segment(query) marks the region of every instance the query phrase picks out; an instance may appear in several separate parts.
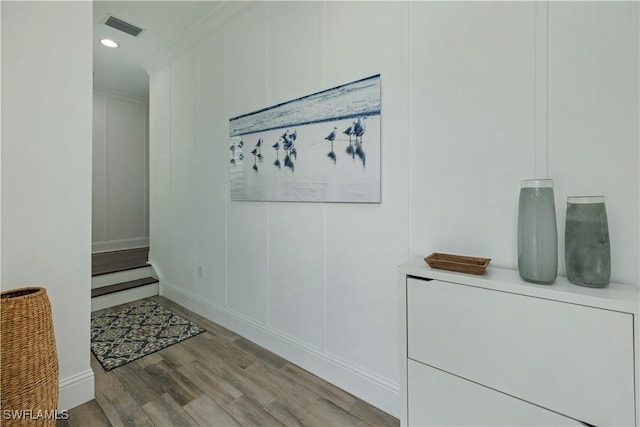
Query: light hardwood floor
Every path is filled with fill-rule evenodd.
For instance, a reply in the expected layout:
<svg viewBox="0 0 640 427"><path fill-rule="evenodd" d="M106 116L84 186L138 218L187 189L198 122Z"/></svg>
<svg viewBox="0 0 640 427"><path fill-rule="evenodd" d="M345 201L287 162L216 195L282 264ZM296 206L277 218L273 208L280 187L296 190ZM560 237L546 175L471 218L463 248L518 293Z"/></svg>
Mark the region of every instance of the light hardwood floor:
<svg viewBox="0 0 640 427"><path fill-rule="evenodd" d="M291 363L275 354L192 312L162 297L151 297L155 301L205 328L206 332L108 372L103 369L92 354L91 364L95 374L96 399L69 411L69 420L58 421L58 427L75 426L268 426L399 426L399 420Z"/></svg>

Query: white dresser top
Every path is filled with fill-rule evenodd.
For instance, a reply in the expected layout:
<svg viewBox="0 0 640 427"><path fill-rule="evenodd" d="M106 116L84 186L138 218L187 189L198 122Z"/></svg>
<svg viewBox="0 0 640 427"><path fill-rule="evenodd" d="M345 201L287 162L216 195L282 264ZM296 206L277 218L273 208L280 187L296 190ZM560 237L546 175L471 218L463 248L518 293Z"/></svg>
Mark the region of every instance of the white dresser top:
<svg viewBox="0 0 640 427"><path fill-rule="evenodd" d="M431 279L518 294L612 310L640 315L640 293L638 289L630 285L611 283L605 288L591 288L572 284L565 276L558 276L554 284L547 285L528 283L521 279L517 270L503 269L489 266L483 275L476 275L453 272L430 268L422 257L417 257L399 266L399 273L406 275L426 279Z"/></svg>

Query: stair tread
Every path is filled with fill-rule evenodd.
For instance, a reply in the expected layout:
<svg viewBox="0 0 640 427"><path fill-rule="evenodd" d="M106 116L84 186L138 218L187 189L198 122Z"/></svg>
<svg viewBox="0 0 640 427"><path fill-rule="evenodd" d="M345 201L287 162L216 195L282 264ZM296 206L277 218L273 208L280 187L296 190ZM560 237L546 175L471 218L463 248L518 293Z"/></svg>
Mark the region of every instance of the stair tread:
<svg viewBox="0 0 640 427"><path fill-rule="evenodd" d="M91 294L92 298L109 294L122 291L131 289L159 282L157 281L159 280L152 277L143 278L134 280L101 287L92 289Z"/></svg>
<svg viewBox="0 0 640 427"><path fill-rule="evenodd" d="M133 269L147 266L149 249L148 247L140 248L116 251L92 254L92 276L94 276Z"/></svg>
<svg viewBox="0 0 640 427"><path fill-rule="evenodd" d="M133 265L129 265L125 267L116 267L110 268L107 270L103 270L97 273L92 273L92 277L93 277L115 273L125 271L132 270L140 268L145 268L150 266L152 265L147 262L143 263Z"/></svg>

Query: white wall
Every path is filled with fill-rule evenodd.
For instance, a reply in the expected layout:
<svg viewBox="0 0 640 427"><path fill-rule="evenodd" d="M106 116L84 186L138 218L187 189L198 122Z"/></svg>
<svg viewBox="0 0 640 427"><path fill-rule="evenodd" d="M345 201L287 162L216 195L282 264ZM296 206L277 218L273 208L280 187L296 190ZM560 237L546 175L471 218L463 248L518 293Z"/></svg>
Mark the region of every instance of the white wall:
<svg viewBox="0 0 640 427"><path fill-rule="evenodd" d="M318 3L260 3L227 26L151 74L150 108L151 226L151 260L164 275L165 294L253 339L311 370L391 411L395 411L399 358L388 344L397 342L396 295L396 266L408 257L407 208L407 138L394 132L406 132L403 96L392 88L402 85L404 70L396 65L401 62L402 51L396 51L391 58L374 55L377 46L389 53L402 45L403 4L376 3L369 6L368 25L352 29L349 21L323 20L323 15L357 14L360 7ZM383 73L384 122L382 126L383 142L382 204L361 205L230 202L228 192L228 117L370 75ZM345 37L365 49L361 60L353 61L343 49ZM387 25L399 29L392 37L378 30ZM328 67L329 59L348 65L343 67ZM198 266L203 266L203 278L198 277Z"/></svg>
<svg viewBox="0 0 640 427"><path fill-rule="evenodd" d="M559 242L559 273L564 274L564 226L567 195L604 195L607 205L612 252L612 281L639 286L639 250L638 75L638 2L559 2L543 3L456 3L426 2L411 4L411 40L423 41L411 44L410 60L416 59L412 68L410 122L412 147L411 180L412 192L411 253L418 254L440 251L490 257L493 265L517 269L516 233L519 180L546 176L554 180Z"/></svg>
<svg viewBox="0 0 640 427"><path fill-rule="evenodd" d="M565 201L567 195L605 195L611 243L612 280L638 286L640 265L638 244L640 233L638 216L640 171L638 158L640 154L639 95L640 62L638 56L640 39L639 28L639 2L614 2L610 4L583 2L574 4L551 2L549 6L549 130L548 163L549 175L557 181L556 201L558 205L559 235L564 236ZM559 260L564 267L564 250Z"/></svg>
<svg viewBox="0 0 640 427"><path fill-rule="evenodd" d="M92 251L99 252L148 246L148 172L147 103L145 99L101 88L93 91L93 173L92 196Z"/></svg>
<svg viewBox="0 0 640 427"><path fill-rule="evenodd" d="M516 233L518 192L521 179L535 177L535 29L535 3L531 2L426 2L411 4L410 38L411 86L409 127L411 144L411 253L428 254L435 251L492 258L492 265L513 268L517 266Z"/></svg>
<svg viewBox="0 0 640 427"><path fill-rule="evenodd" d="M212 22L212 34L168 62L150 63L151 260L163 274L162 293L265 346L393 414L399 415L396 267L408 257L438 251L491 257L493 265L516 269L516 228L519 181L547 175L555 180L559 231L563 235L564 197L582 192L605 195L608 204L614 269L612 280L639 286L638 71L638 3L575 3L462 2L259 2L233 20ZM376 73L382 73L382 204L323 204L231 202L228 191L228 118ZM594 174L574 161L578 146L591 159L600 159L602 173ZM587 92L574 93L570 79L607 101L596 106ZM614 128L616 137L602 140ZM235 6L226 6L230 17Z"/></svg>
<svg viewBox="0 0 640 427"><path fill-rule="evenodd" d="M52 307L60 371L60 409L70 408L93 398L93 374L89 362L90 320L91 182L92 7L90 2L3 2L2 9L2 210L2 276L0 282L3 290L27 286L44 286L47 290Z"/></svg>

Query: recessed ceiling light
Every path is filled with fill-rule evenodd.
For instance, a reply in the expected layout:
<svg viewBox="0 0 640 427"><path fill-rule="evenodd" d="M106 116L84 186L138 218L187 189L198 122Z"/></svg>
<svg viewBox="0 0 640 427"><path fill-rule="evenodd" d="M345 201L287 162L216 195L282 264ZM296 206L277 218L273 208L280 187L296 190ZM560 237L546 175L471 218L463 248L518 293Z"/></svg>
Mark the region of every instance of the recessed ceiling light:
<svg viewBox="0 0 640 427"><path fill-rule="evenodd" d="M100 43L104 46L112 48L116 48L119 47L119 44L113 40L104 38L100 40Z"/></svg>

